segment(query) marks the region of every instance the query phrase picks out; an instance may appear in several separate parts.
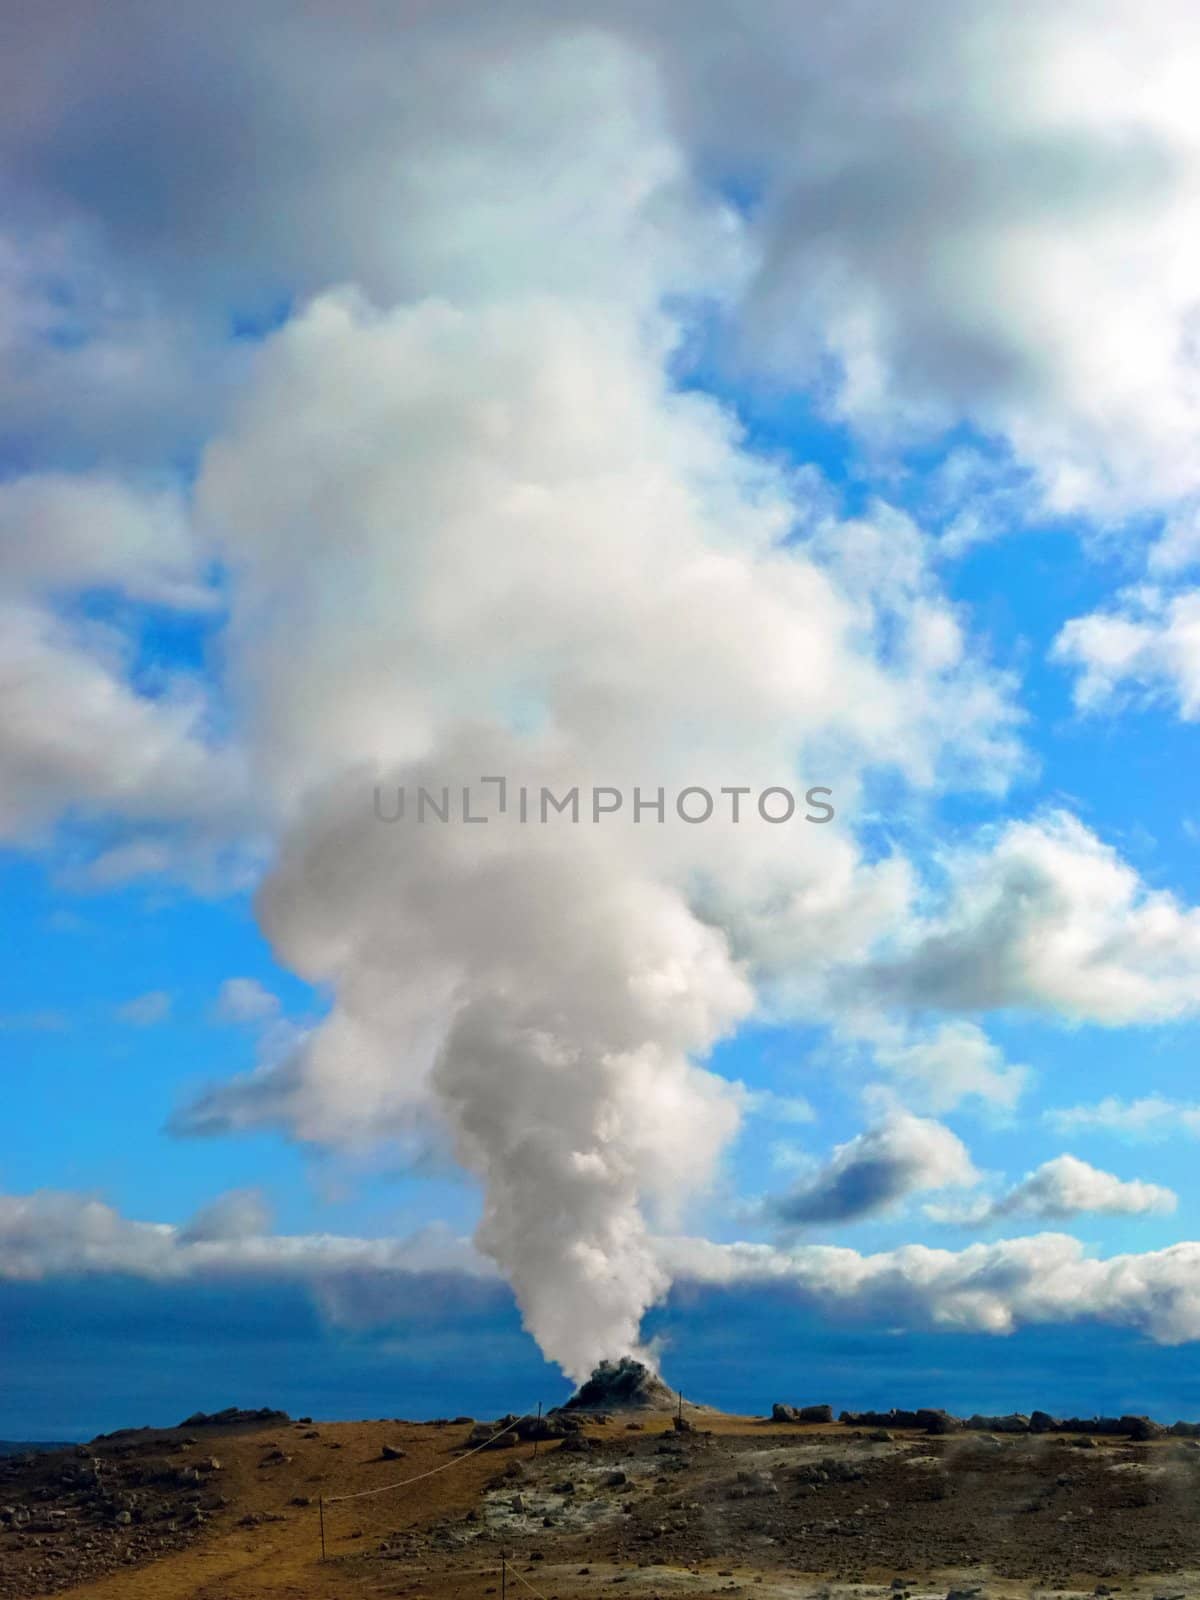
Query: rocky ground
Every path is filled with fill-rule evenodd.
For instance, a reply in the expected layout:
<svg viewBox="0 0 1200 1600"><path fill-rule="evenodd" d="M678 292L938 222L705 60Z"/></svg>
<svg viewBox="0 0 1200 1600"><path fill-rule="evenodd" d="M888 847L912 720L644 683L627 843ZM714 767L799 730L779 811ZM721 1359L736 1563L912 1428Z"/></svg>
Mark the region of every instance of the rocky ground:
<svg viewBox="0 0 1200 1600"><path fill-rule="evenodd" d="M0 1598L59 1592L112 1571L148 1561L186 1546L202 1532L213 1513L229 1508L231 1499L223 1490L224 1464L210 1447L218 1438L258 1429L266 1419L289 1422L283 1412L238 1412L232 1409L219 1418L196 1415L176 1430L127 1430L64 1450L16 1454L0 1459Z"/></svg>
<svg viewBox="0 0 1200 1600"><path fill-rule="evenodd" d="M605 1413L594 1408L511 1429L490 1448L466 1453L499 1429L471 1422L295 1424L272 1413L213 1422L200 1417L171 1432L116 1435L64 1452L0 1462L0 1596L5 1600L69 1591L97 1600L246 1600L256 1597L406 1596L411 1600L500 1595L502 1557L506 1599L576 1600L621 1584L639 1596L802 1595L831 1600L1110 1595L1126 1600L1173 1600L1200 1594L1200 1444L1182 1434L1139 1439L1107 1429L1079 1434L1002 1418L1010 1432L964 1430L939 1413L895 1414L892 1424L740 1418L687 1409L680 1428L661 1396L654 1405ZM327 1560L321 1561L318 1501L324 1496Z"/></svg>

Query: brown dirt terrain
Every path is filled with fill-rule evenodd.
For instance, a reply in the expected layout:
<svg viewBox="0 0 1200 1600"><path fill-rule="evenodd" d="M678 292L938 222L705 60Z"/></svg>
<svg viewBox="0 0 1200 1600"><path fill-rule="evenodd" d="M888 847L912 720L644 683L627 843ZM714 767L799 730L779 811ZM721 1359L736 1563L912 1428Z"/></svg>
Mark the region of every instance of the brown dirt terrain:
<svg viewBox="0 0 1200 1600"><path fill-rule="evenodd" d="M1086 1450L1065 1436L877 1435L836 1424L800 1427L696 1411L695 1430L678 1434L666 1414L585 1423L586 1448L553 1441L462 1454L469 1425L386 1422L264 1425L132 1435L0 1468L0 1598L8 1600L58 1592L98 1600L310 1600L500 1596L500 1552L507 1554L507 1600L585 1600L619 1584L639 1596L912 1596L1068 1594L1168 1597L1200 1595L1200 1448L1190 1440L1102 1440ZM388 1485L430 1472L403 1489L325 1506L327 1561L321 1560L318 1500ZM402 1459L382 1459L384 1444L406 1452Z"/></svg>

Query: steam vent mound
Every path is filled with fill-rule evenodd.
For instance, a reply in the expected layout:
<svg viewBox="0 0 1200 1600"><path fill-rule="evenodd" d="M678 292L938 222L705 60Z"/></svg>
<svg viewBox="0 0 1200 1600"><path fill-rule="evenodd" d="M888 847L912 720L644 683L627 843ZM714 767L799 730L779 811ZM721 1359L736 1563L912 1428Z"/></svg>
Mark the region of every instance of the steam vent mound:
<svg viewBox="0 0 1200 1600"><path fill-rule="evenodd" d="M570 1411L673 1410L677 1403L677 1396L651 1368L632 1357L625 1357L617 1362L605 1361L595 1368L589 1378L561 1409Z"/></svg>

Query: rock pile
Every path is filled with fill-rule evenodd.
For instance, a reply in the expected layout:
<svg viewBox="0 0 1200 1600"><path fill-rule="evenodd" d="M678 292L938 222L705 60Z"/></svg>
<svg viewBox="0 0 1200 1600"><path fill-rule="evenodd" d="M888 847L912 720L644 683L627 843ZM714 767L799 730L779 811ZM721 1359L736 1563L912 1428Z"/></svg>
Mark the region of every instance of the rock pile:
<svg viewBox="0 0 1200 1600"><path fill-rule="evenodd" d="M507 1414L491 1422L483 1421L474 1424L465 1441L465 1447L496 1449L511 1447L517 1443L538 1440L564 1440L580 1431L583 1425L582 1419L558 1409L543 1416ZM592 1415L589 1420L608 1420Z"/></svg>
<svg viewBox="0 0 1200 1600"><path fill-rule="evenodd" d="M771 1421L779 1423L806 1424L816 1424L831 1423L835 1420L832 1407L825 1405L812 1405L799 1407L777 1402L772 1406Z"/></svg>
<svg viewBox="0 0 1200 1600"><path fill-rule="evenodd" d="M595 1368L590 1377L556 1414L576 1411L599 1412L634 1410L671 1410L677 1405L678 1397L652 1369L642 1362L627 1356L616 1362L605 1361Z"/></svg>
<svg viewBox="0 0 1200 1600"><path fill-rule="evenodd" d="M1200 1423L1176 1422L1168 1427L1144 1415L1134 1415L1057 1418L1040 1409L1027 1414L988 1415L975 1414L965 1419L957 1418L943 1410L920 1408L915 1410L840 1412L839 1420L844 1424L875 1429L919 1429L931 1434L944 1434L963 1430L996 1434L1063 1434L1118 1437L1144 1442L1170 1435L1181 1437L1200 1437ZM822 1420L777 1404L773 1411L773 1421ZM805 1408L805 1413L821 1411L826 1408Z"/></svg>

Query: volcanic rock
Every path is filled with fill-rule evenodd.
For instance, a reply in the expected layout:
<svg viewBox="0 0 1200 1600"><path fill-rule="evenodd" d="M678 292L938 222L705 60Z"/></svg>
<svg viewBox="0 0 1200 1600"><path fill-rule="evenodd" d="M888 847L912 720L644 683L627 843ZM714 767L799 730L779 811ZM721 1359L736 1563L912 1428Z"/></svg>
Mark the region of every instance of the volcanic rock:
<svg viewBox="0 0 1200 1600"><path fill-rule="evenodd" d="M510 1414L491 1422L482 1421L475 1424L466 1438L466 1448L477 1448L481 1446L490 1449L510 1448L517 1442L513 1424L517 1421L516 1417Z"/></svg>
<svg viewBox="0 0 1200 1600"><path fill-rule="evenodd" d="M810 1423L831 1423L835 1420L832 1408L827 1405L813 1405L798 1407L778 1402L773 1405L771 1417L772 1422L797 1424Z"/></svg>
<svg viewBox="0 0 1200 1600"><path fill-rule="evenodd" d="M997 1416L974 1414L967 1421L965 1426L972 1431L1006 1434L1023 1434L1030 1431L1030 1418L1026 1415L1018 1413Z"/></svg>
<svg viewBox="0 0 1200 1600"><path fill-rule="evenodd" d="M560 1409L564 1411L671 1410L677 1403L677 1396L652 1369L642 1362L627 1356L616 1362L605 1361L595 1368L590 1377Z"/></svg>

